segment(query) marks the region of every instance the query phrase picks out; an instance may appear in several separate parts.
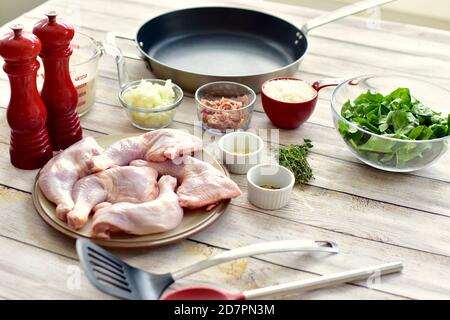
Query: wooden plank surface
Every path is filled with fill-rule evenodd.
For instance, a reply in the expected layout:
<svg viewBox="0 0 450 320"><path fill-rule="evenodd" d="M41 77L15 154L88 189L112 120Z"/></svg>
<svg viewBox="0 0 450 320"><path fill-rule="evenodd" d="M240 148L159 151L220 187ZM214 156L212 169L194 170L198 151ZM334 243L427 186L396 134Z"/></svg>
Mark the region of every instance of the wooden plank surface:
<svg viewBox="0 0 450 320"><path fill-rule="evenodd" d="M385 173L365 166L353 157L335 132L329 110L330 89L322 93L315 113L305 125L296 130L280 132L280 144L297 143L304 138L312 138L315 146L310 159L316 178L306 186L296 187L291 204L279 211L266 211L254 207L245 199L246 183L244 176L232 175L245 194L233 201L227 213L209 228L181 243L158 249L114 251L132 264L157 272L172 270L220 251L262 241L296 238L337 240L342 251L337 255L269 255L241 260L194 275L176 285L206 283L242 290L389 261L402 260L406 266L403 274L386 277L376 288L368 288L365 282L288 297L295 299L446 299L450 298L450 197L449 155L432 168L410 174ZM0 290L0 298L100 298L108 298L91 287L79 270L73 242L46 226L35 212L31 202L31 189L36 171L24 171L13 168L8 159L9 132L6 121L6 109L9 98L9 88L6 76L0 73L0 151L4 155L0 159L0 210L3 214L0 226L0 244L4 249L0 254L0 280L5 280ZM427 77L434 82L446 86L450 85L450 33L436 30L385 22L377 29L368 29L364 18L348 18L315 30L311 33L311 49L297 75L311 82L326 77L349 77L365 73L388 72ZM161 2L143 0L121 1L94 0L73 2L62 0L52 0L16 19L30 28L48 9L54 9L77 25L77 29L103 41L108 30L133 34L142 23L158 14L186 6L183 2L173 0ZM94 136L141 131L131 126L117 100L118 86L113 59L105 56L101 59L95 107L81 120L85 135ZM318 15L319 11L259 1L196 1L189 1L189 7L208 4L240 6L270 12L299 25ZM172 127L192 130L196 118L193 98L186 97L177 113ZM250 130L274 129L264 114L258 98ZM127 59L126 65L131 79L152 77L143 62ZM132 44L119 42L123 49L137 53ZM0 28L2 34L8 30L6 25ZM268 141L268 149L278 147ZM273 161L268 151L267 161Z"/></svg>

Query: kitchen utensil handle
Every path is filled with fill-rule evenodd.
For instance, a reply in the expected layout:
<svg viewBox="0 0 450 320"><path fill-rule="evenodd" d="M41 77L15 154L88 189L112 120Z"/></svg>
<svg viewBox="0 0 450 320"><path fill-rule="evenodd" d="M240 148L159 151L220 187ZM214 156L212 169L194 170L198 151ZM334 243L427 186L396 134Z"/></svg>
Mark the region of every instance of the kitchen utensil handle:
<svg viewBox="0 0 450 320"><path fill-rule="evenodd" d="M314 82L312 86L316 91L319 91L324 88L328 87L337 86L345 82L349 85L357 85L359 84L358 80L353 79L339 78L331 78L327 79L324 79Z"/></svg>
<svg viewBox="0 0 450 320"><path fill-rule="evenodd" d="M364 1L360 1L350 5L341 8L331 12L318 17L307 22L302 28L303 33L306 34L311 30L318 27L323 25L343 18L354 14L362 12L368 9L386 4L397 0L366 0Z"/></svg>
<svg viewBox="0 0 450 320"><path fill-rule="evenodd" d="M252 299L259 298L264 296L282 293L286 293L291 291L302 292L336 285L348 282L362 280L377 276L385 275L401 271L403 267L401 262L395 262L393 263L383 264L339 273L321 276L310 279L301 280L293 282L281 284L264 288L257 289L246 291L242 293L246 299Z"/></svg>
<svg viewBox="0 0 450 320"><path fill-rule="evenodd" d="M317 91L319 91L324 88L332 86L337 86L342 83L348 80L344 78L331 78L329 79L324 79L314 82L312 86Z"/></svg>
<svg viewBox="0 0 450 320"><path fill-rule="evenodd" d="M102 46L103 52L111 56L115 59L116 63L117 70L119 83L121 89L128 81L128 76L125 68L125 64L124 57L120 49L117 47L111 44L107 43L103 43Z"/></svg>
<svg viewBox="0 0 450 320"><path fill-rule="evenodd" d="M327 241L301 240L287 240L283 241L278 241L256 244L234 249L221 253L172 273L172 276L175 281L194 273L225 262L249 256L269 253L298 251L303 252L325 252L336 253L339 251L336 243Z"/></svg>
<svg viewBox="0 0 450 320"><path fill-rule="evenodd" d="M118 32L108 32L106 38L108 43L118 48L116 41L117 38L122 39L128 40L135 41L134 37L130 35ZM122 53L123 57L136 60L141 60L139 61L145 60L140 56L135 54L129 53Z"/></svg>

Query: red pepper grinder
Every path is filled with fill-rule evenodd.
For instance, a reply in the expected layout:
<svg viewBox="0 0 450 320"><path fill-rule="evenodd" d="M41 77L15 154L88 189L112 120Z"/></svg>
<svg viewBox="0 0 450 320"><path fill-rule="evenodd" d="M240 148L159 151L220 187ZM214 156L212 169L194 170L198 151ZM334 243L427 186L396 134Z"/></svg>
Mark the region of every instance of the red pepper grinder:
<svg viewBox="0 0 450 320"><path fill-rule="evenodd" d="M0 38L0 55L4 58L5 62L3 69L8 75L10 82L11 94L7 112L7 120L11 129L10 146L10 156L11 162L15 167L23 169L36 169L42 167L52 156L52 150L46 125L47 117L47 112L37 89L36 80L37 72L39 68L39 63L36 59L41 49L41 42L36 36L29 32L23 32L23 25L15 25L10 28L14 31L7 34Z"/></svg>
<svg viewBox="0 0 450 320"><path fill-rule="evenodd" d="M78 94L69 74L69 60L72 53L72 49L69 44L74 36L74 29L72 25L59 19L56 19L57 13L51 10L46 15L49 19L44 19L36 23L33 29L33 33L42 41L42 49L40 55L44 64L45 76L41 96L47 109L48 115L48 120L47 124L52 144L54 150L64 149L82 139L82 131L77 110Z"/></svg>

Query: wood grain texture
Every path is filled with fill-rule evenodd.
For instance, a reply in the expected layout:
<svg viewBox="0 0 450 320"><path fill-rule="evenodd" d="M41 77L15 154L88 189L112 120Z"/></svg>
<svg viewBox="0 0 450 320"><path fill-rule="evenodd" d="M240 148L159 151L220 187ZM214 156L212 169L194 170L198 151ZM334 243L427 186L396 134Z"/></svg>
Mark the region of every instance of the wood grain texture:
<svg viewBox="0 0 450 320"><path fill-rule="evenodd" d="M297 238L334 240L340 244L341 253L337 255L311 255L279 254L239 260L192 276L178 283L174 287L192 284L218 285L224 288L242 290L390 261L402 260L406 266L402 274L384 277L379 287L370 289L365 282L283 298L300 299L450 299L450 199L442 195L450 194L449 154L431 168L410 174L392 174L369 168L354 158L337 135L332 122L329 103L331 90L324 90L321 94L315 113L307 123L297 130L280 132L280 144L298 143L304 138L312 138L315 146L310 158L316 179L307 185L295 188L291 204L279 211L266 211L254 207L247 202L245 176L232 176L244 192L244 196L234 200L227 213L211 227L183 242L154 250L118 250L114 252L134 265L157 272L173 270L223 250L263 241ZM73 241L51 229L37 215L32 205L30 192L36 171L25 171L13 168L8 161L9 131L6 120L6 109L9 98L9 87L6 75L0 71L0 181L0 210L3 214L0 224L0 281L0 298L31 299L35 298L98 299L108 298L91 287L82 274L78 288L73 288L73 273L79 271ZM450 85L450 33L441 31L383 21L376 30L368 28L365 19L350 17L313 31L310 36L311 49L297 75L310 82L327 77L349 77L365 73L386 72L427 77L432 81L445 86ZM240 6L272 13L300 25L321 13L315 10L276 4L264 1L192 1L188 3L177 0L160 2L144 0L117 1L101 0L78 1L52 0L14 20L25 24L28 29L50 9L54 9L77 25L77 29L102 41L109 30L134 34L140 25L155 15L187 6L214 5ZM114 60L104 55L100 63L95 107L81 120L85 136L143 132L131 126L117 99L118 85ZM196 119L194 100L186 96L171 127L191 130ZM126 60L126 67L131 79L153 77L142 61ZM274 128L264 114L258 97L250 131ZM121 49L137 53L132 43L120 42ZM0 28L1 34L8 31L6 24ZM279 146L267 139L271 149ZM265 161L273 161L268 151Z"/></svg>

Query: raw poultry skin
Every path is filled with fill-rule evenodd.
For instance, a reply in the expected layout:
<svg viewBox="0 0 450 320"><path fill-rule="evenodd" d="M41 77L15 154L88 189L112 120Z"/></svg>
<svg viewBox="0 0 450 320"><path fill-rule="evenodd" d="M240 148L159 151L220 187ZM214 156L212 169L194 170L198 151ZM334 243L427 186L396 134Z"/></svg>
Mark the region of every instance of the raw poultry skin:
<svg viewBox="0 0 450 320"><path fill-rule="evenodd" d="M110 238L111 233L123 232L136 235L142 235L163 232L173 229L180 224L183 216L183 210L178 202L178 197L174 191L177 184L176 178L169 176L162 176L158 183L160 192L158 198L152 201L136 204L123 202L111 205L106 204L97 209L93 218L92 232L96 237L105 238Z"/></svg>
<svg viewBox="0 0 450 320"><path fill-rule="evenodd" d="M222 200L234 198L240 196L241 192L237 184L210 164L190 156L185 156L174 160L167 160L163 162L149 162L141 160L132 161L131 164L135 166L148 166L155 169L161 175L169 175L177 178L180 185L177 190L180 206L190 209L205 207L209 210L218 204Z"/></svg>
<svg viewBox="0 0 450 320"><path fill-rule="evenodd" d="M89 174L89 169L85 163L93 156L100 154L103 150L92 137L87 137L71 146L64 151L58 154L47 163L40 172L38 184L41 190L48 200L56 204L56 216L65 222L67 213L73 208L74 204L72 197L72 193L73 187L77 180Z"/></svg>
<svg viewBox="0 0 450 320"><path fill-rule="evenodd" d="M92 172L104 170L113 166L120 166L127 165L132 161L138 159L143 159L149 161L161 162L170 159L189 154L202 149L202 141L198 138L192 135L179 130L171 129L159 129L142 135L121 140L113 144L100 155L94 157L88 162Z"/></svg>
<svg viewBox="0 0 450 320"><path fill-rule="evenodd" d="M93 208L99 204L105 206L104 202L114 203L123 202L139 203L155 199L159 193L157 181L158 172L150 167L142 167L126 166L112 168L95 174L84 177L76 182L73 189L74 208L67 214L68 225L75 229L79 229L85 225Z"/></svg>

